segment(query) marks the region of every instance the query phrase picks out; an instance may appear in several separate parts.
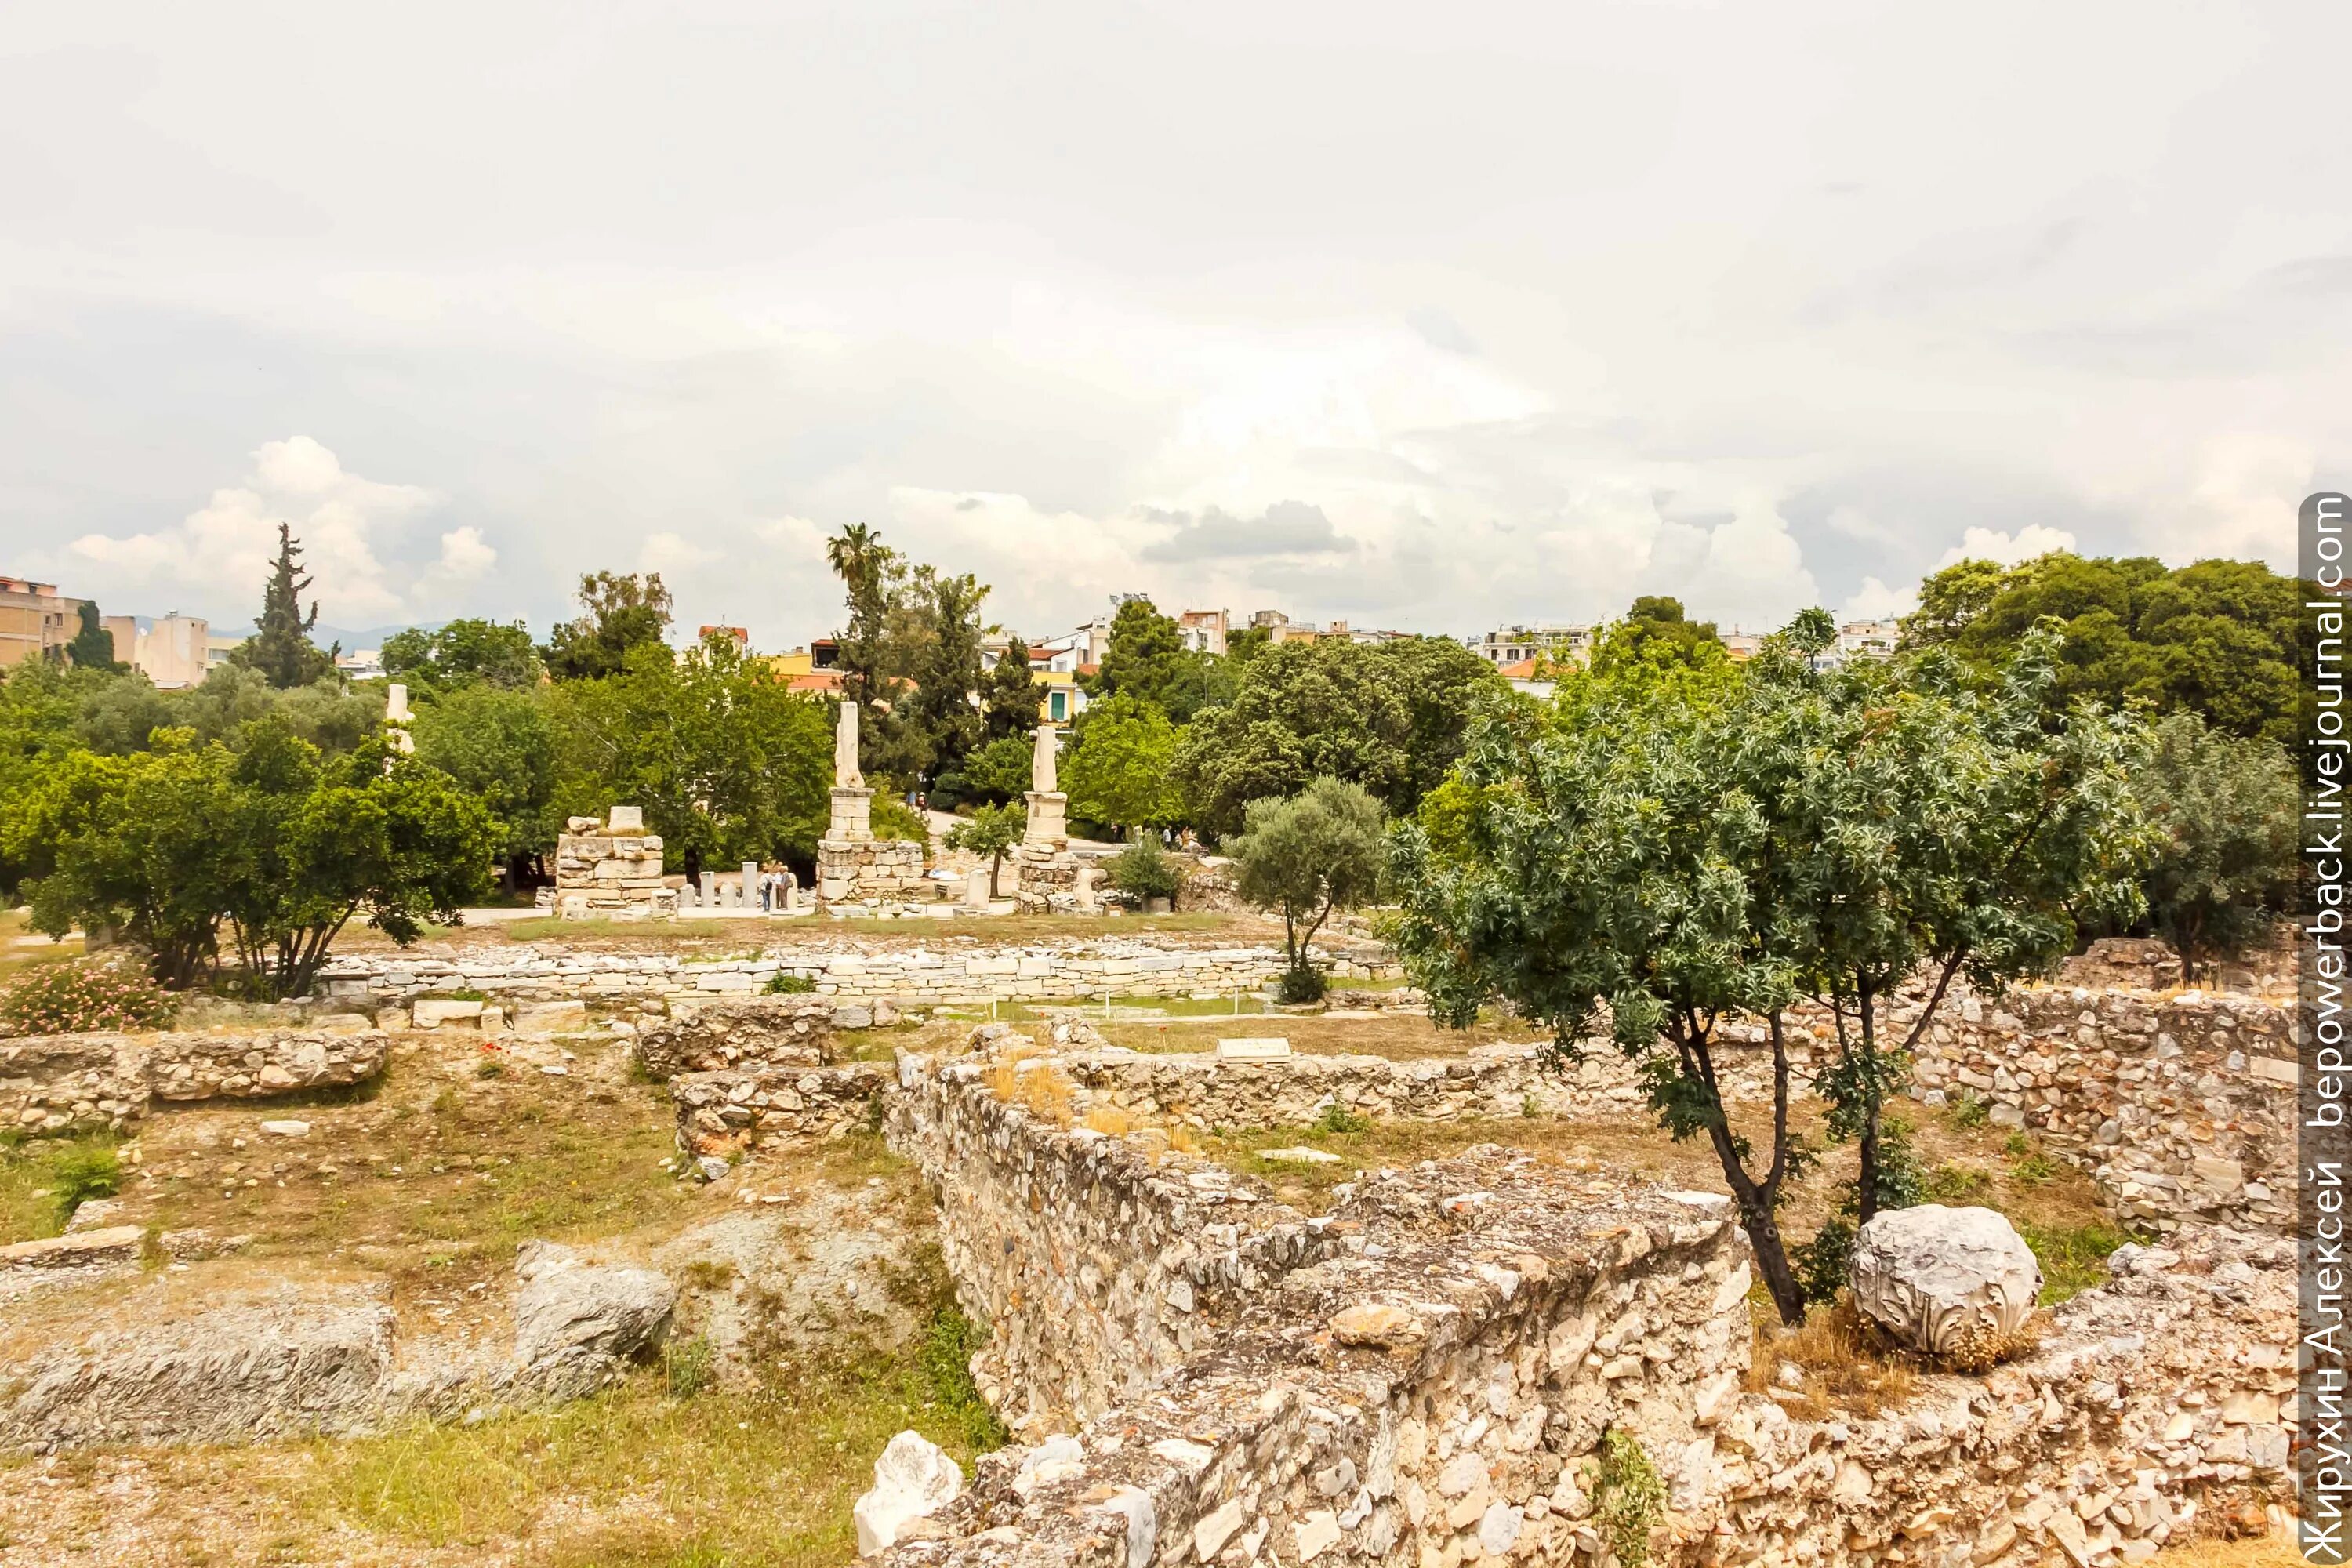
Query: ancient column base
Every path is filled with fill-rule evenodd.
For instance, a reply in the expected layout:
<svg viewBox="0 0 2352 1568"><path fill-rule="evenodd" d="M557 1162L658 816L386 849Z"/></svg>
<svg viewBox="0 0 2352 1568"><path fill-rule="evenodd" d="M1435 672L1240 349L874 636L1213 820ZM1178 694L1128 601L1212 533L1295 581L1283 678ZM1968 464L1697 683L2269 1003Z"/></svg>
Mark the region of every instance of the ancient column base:
<svg viewBox="0 0 2352 1568"><path fill-rule="evenodd" d="M831 791L829 822L824 838L827 840L851 842L870 840L873 789L865 787L835 787Z"/></svg>
<svg viewBox="0 0 2352 1568"><path fill-rule="evenodd" d="M1032 792L1025 795L1029 814L1024 840L1008 858L1013 873L1015 898L1023 913L1052 912L1058 898L1064 913L1075 911L1078 906L1076 884L1078 862L1069 850L1066 826L1066 795L1061 792Z"/></svg>

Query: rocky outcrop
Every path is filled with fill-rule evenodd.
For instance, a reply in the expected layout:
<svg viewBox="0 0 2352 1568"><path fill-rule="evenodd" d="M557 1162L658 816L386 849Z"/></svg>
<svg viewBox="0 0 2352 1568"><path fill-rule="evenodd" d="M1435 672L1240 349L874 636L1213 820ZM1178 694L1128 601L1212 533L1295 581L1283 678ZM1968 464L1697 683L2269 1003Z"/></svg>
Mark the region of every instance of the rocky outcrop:
<svg viewBox="0 0 2352 1568"><path fill-rule="evenodd" d="M2003 1215L1985 1207L1950 1207L1933 1204L1879 1214L1862 1226L1856 1237L1850 1278L1855 1309L1909 1349L1976 1371L1990 1368L2022 1328L2038 1302L2042 1278L2035 1256Z"/></svg>
<svg viewBox="0 0 2352 1568"><path fill-rule="evenodd" d="M0 1449L45 1451L96 1444L226 1443L378 1430L406 1416L454 1419L479 1410L541 1407L583 1396L610 1383L665 1334L678 1292L667 1276L632 1265L598 1263L570 1248L532 1241L519 1255L512 1341L504 1352L401 1336L389 1280L284 1279L232 1286L188 1284L181 1276L151 1276L116 1310L52 1334L55 1342L7 1368L0 1405Z"/></svg>
<svg viewBox="0 0 2352 1568"><path fill-rule="evenodd" d="M713 1001L641 1026L630 1048L639 1067L648 1077L665 1080L679 1074L777 1066L821 1066L834 1061L835 1007L830 1001L804 994Z"/></svg>
<svg viewBox="0 0 2352 1568"><path fill-rule="evenodd" d="M41 1135L128 1126L144 1115L155 1101L190 1102L219 1098L252 1099L354 1084L380 1073L389 1055L389 1038L380 1032L288 1027L238 1035L185 1033L68 1035L0 1039L0 1123Z"/></svg>

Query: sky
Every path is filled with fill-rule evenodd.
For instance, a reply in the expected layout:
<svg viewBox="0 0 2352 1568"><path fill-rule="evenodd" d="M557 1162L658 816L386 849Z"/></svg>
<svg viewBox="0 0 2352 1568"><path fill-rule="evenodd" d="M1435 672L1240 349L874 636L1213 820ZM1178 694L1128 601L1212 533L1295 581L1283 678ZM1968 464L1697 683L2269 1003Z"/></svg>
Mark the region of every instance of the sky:
<svg viewBox="0 0 2352 1568"><path fill-rule="evenodd" d="M50 581L115 613L251 617L279 521L304 540L326 624L358 628L477 615L548 626L586 570L661 571L683 624L741 624L768 649L830 633L841 617L822 542L846 523L991 585L988 617L1034 638L1093 616L1113 595L1458 636L1518 621L1594 621L1661 592L1726 625L1761 630L1817 602L1848 617L1901 611L1921 574L1969 554L2011 560L2047 549L2290 562L2295 502L2352 481L2352 158L2338 72L2352 54L2352 7L2341 4L1601 5L1139 5L443 4L365 7L221 2L15 7L0 35L0 572Z"/></svg>

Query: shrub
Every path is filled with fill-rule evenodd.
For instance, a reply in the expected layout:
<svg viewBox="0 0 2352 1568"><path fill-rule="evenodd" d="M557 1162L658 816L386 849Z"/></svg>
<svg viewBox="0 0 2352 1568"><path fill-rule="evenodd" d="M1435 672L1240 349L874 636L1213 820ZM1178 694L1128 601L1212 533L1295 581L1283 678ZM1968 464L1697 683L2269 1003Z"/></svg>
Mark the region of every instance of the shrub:
<svg viewBox="0 0 2352 1568"><path fill-rule="evenodd" d="M1309 966L1286 969L1277 978L1276 992L1277 1002L1293 1005L1308 1004L1322 1000L1328 989L1328 980L1323 972Z"/></svg>
<svg viewBox="0 0 2352 1568"><path fill-rule="evenodd" d="M160 1028L170 1022L176 999L141 970L130 964L100 961L42 965L21 978L0 995L0 1032L30 1035Z"/></svg>
<svg viewBox="0 0 2352 1568"><path fill-rule="evenodd" d="M1978 1205L1990 1194L1992 1183L1990 1172L1947 1163L1937 1166L1928 1174L1925 1190L1926 1201L1952 1205Z"/></svg>
<svg viewBox="0 0 2352 1568"><path fill-rule="evenodd" d="M871 805L870 829L877 839L912 841L928 847L929 840L929 827L924 818L910 806L897 798L877 795Z"/></svg>
<svg viewBox="0 0 2352 1568"><path fill-rule="evenodd" d="M1599 1477L1593 1490L1594 1513L1601 1527L1604 1540L1622 1568L1643 1568L1649 1556L1650 1532L1664 1517L1665 1490L1660 1476L1636 1436L1613 1426L1602 1433Z"/></svg>
<svg viewBox="0 0 2352 1568"><path fill-rule="evenodd" d="M1367 1131L1370 1125L1369 1119L1352 1110L1344 1104L1335 1100L1324 1107L1315 1125L1317 1130L1328 1133L1350 1133Z"/></svg>
<svg viewBox="0 0 2352 1568"><path fill-rule="evenodd" d="M52 1186L63 1217L68 1217L84 1201L114 1196L120 1189L121 1173L118 1155L110 1148L78 1149L59 1158L52 1167Z"/></svg>
<svg viewBox="0 0 2352 1568"><path fill-rule="evenodd" d="M1167 852L1157 834L1145 829L1133 835L1125 848L1107 863L1109 884L1139 902L1150 898L1166 898L1173 904L1182 883L1181 868Z"/></svg>
<svg viewBox="0 0 2352 1568"><path fill-rule="evenodd" d="M814 993L816 988L815 981L808 976L781 972L770 977L762 987L763 994L795 994Z"/></svg>
<svg viewBox="0 0 2352 1568"><path fill-rule="evenodd" d="M1824 1220L1812 1240L1793 1249L1791 1258L1801 1289L1808 1302L1833 1303L1848 1283L1857 1231L1851 1216L1840 1214Z"/></svg>
<svg viewBox="0 0 2352 1568"><path fill-rule="evenodd" d="M1963 1092L1946 1108L1945 1120L1949 1126L1958 1130L1972 1130L1986 1125L1989 1119L1989 1107L1986 1102L1970 1093Z"/></svg>

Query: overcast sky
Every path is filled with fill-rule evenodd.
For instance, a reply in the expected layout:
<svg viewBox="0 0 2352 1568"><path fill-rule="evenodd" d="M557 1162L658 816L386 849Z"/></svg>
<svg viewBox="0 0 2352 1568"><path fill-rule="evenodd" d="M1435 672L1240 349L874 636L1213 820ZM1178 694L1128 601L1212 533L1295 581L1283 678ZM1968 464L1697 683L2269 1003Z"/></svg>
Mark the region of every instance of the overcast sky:
<svg viewBox="0 0 2352 1568"><path fill-rule="evenodd" d="M327 622L353 628L476 613L546 626L584 569L660 569L686 622L743 623L770 648L834 629L822 538L861 519L914 554L992 583L991 616L1034 637L1091 616L1111 593L1433 632L1606 616L1649 591L1753 629L1815 601L1852 615L1897 609L1921 573L1951 557L2050 548L2290 560L2294 504L2310 489L2352 483L2352 5L2187 4L1311 5L893 4L104 4L11 7L0 33L0 563L123 611L249 619L278 519L307 539Z"/></svg>

